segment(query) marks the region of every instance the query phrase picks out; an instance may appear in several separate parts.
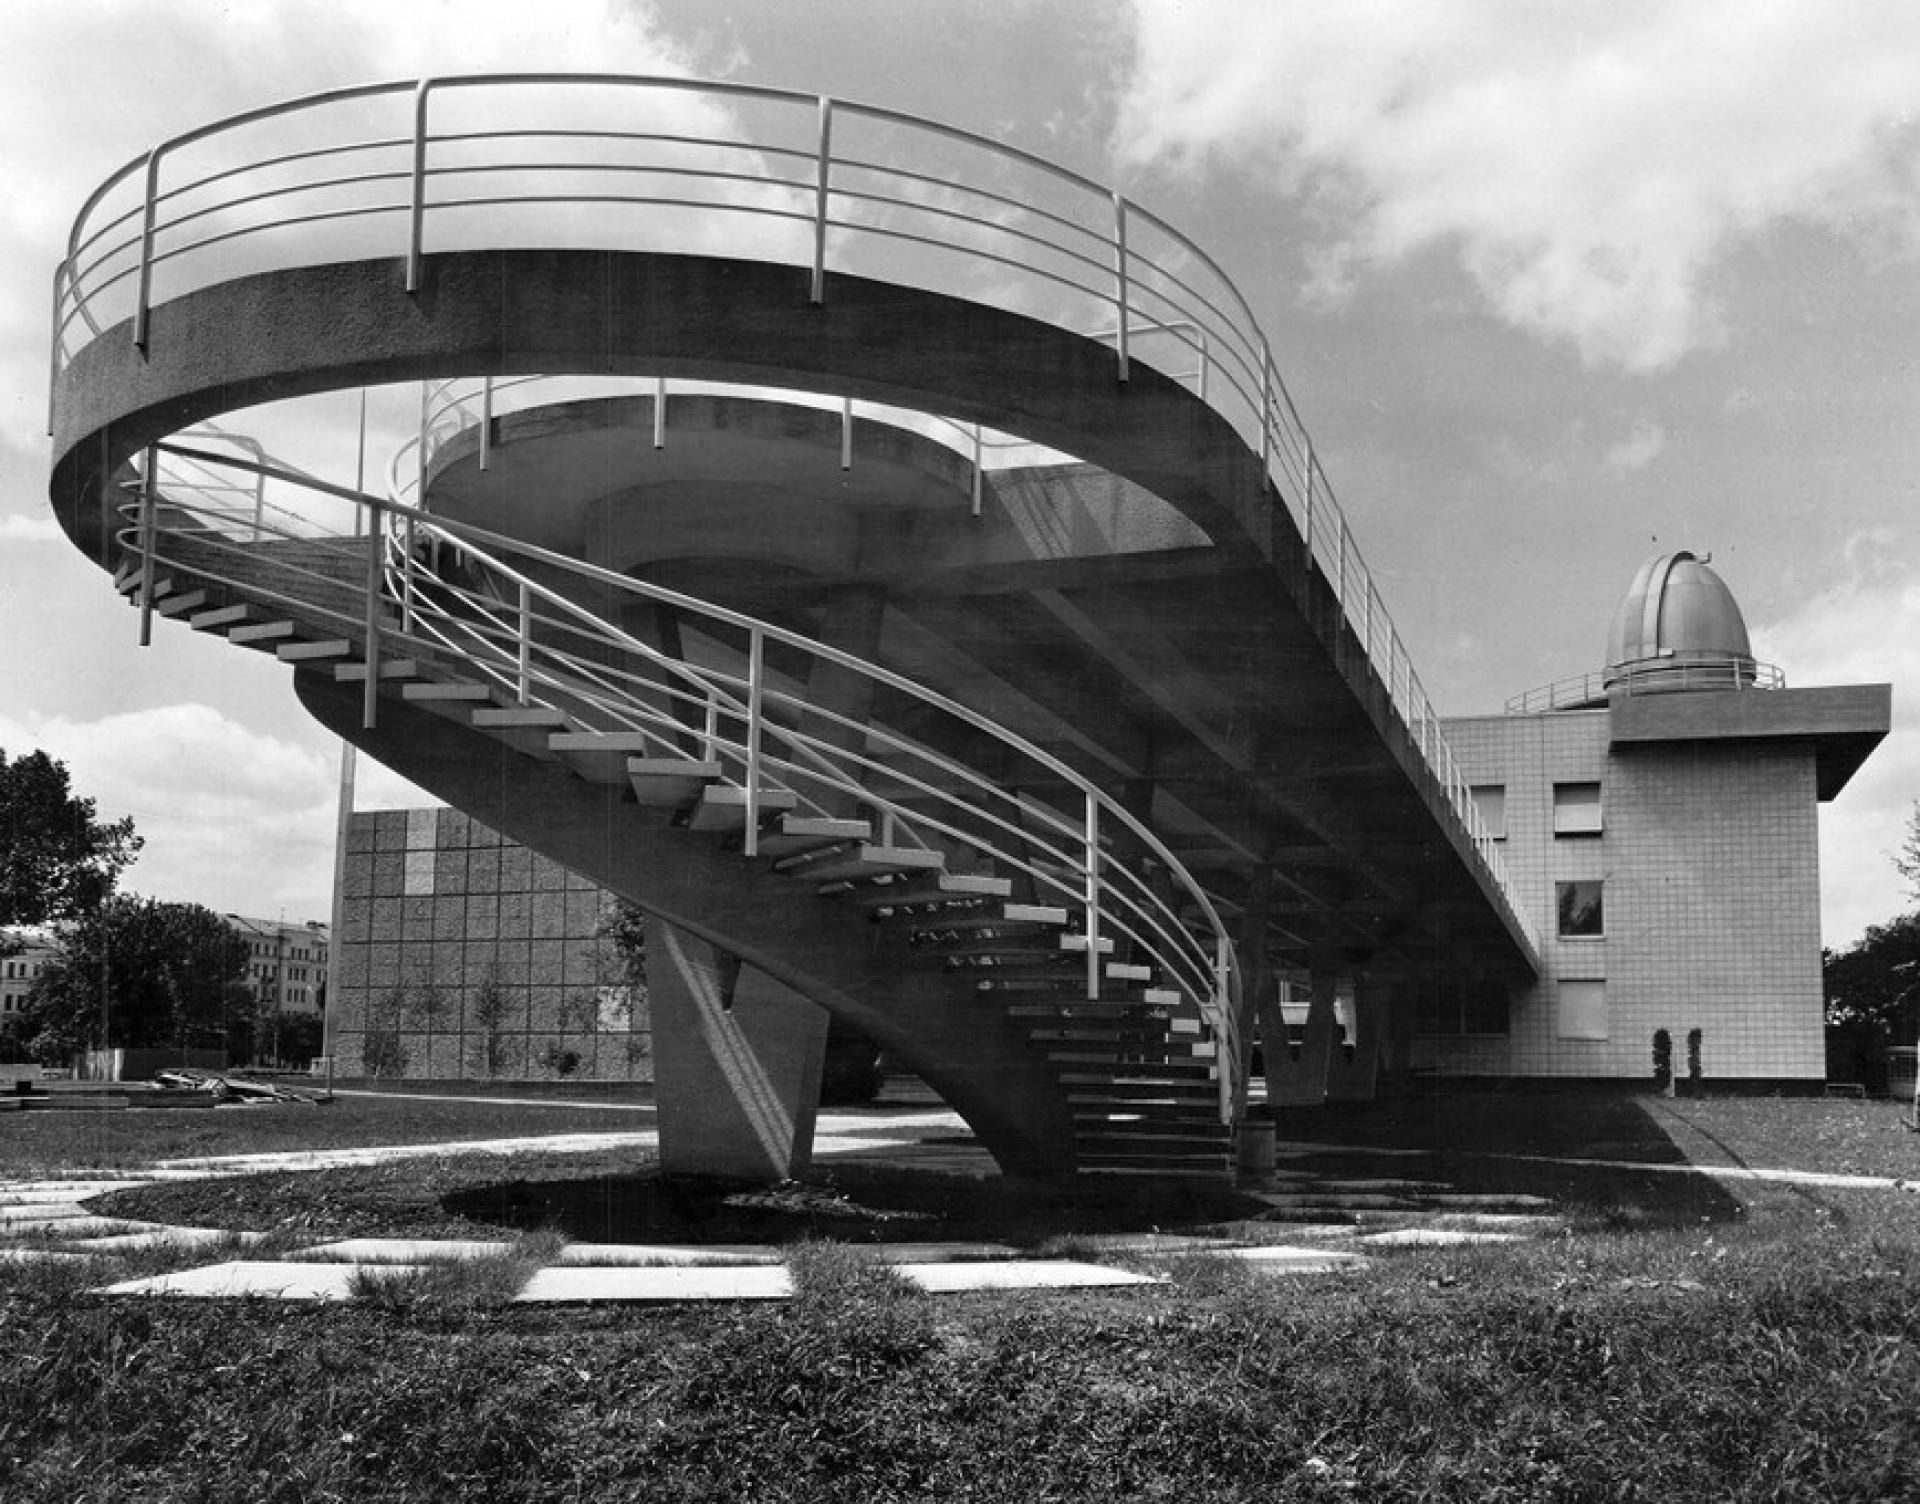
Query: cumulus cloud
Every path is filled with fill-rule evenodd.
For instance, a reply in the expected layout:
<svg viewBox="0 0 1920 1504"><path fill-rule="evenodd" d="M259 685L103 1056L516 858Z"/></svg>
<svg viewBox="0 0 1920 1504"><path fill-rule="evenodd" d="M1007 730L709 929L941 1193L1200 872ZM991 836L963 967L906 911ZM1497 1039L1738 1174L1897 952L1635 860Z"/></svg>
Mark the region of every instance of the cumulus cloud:
<svg viewBox="0 0 1920 1504"><path fill-rule="evenodd" d="M67 764L76 793L94 800L101 819L131 815L146 847L123 881L130 890L174 901L198 902L222 911L273 914L285 905L292 917L325 918L330 895L337 773L323 752L255 732L203 704L177 704L81 721L54 718L0 719L0 744L12 757L39 748Z"/></svg>
<svg viewBox="0 0 1920 1504"><path fill-rule="evenodd" d="M1652 463L1666 448L1667 436L1663 426L1651 420L1641 420L1630 434L1609 448L1605 456L1605 463L1612 468L1625 471L1639 471Z"/></svg>
<svg viewBox="0 0 1920 1504"><path fill-rule="evenodd" d="M1835 801L1821 808L1821 857L1824 939L1829 946L1850 944L1868 924L1883 922L1912 906L1891 861L1920 790L1920 706L1912 687L1920 682L1920 572L1903 562L1897 538L1883 529L1848 540L1837 553L1828 580L1780 618L1753 626L1756 655L1785 668L1790 684L1804 686L1892 682L1892 732Z"/></svg>
<svg viewBox="0 0 1920 1504"><path fill-rule="evenodd" d="M65 536L55 521L50 517L45 518L7 515L0 517L0 543L17 544L47 543L64 541Z"/></svg>
<svg viewBox="0 0 1920 1504"><path fill-rule="evenodd" d="M1453 253L1500 316L1527 332L1572 342L1587 361L1654 370L1724 336L1706 275L1727 248L1785 218L1910 249L1920 231L1920 178L1913 101L1920 96L1920 8L1889 0L1840 8L1747 0L1703 0L1683 6L1600 3L1529 7L1479 0L1436 6L1327 0L1276 7L1261 0L1135 0L1138 46L1115 137L1120 157L1135 166L1231 164L1309 202L1324 231L1311 253L1316 295L1338 295L1372 263L1393 264L1435 247Z"/></svg>

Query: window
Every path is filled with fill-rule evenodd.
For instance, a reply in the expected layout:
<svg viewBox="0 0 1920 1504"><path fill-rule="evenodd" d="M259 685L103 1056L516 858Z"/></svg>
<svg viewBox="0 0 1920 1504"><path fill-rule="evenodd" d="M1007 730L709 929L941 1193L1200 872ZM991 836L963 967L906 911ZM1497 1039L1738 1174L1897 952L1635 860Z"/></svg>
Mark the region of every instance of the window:
<svg viewBox="0 0 1920 1504"><path fill-rule="evenodd" d="M1601 785L1597 782L1584 783L1558 783L1554 785L1554 832L1556 836L1589 836L1601 834L1602 827Z"/></svg>
<svg viewBox="0 0 1920 1504"><path fill-rule="evenodd" d="M1562 1039L1579 1040L1604 1040L1608 1038L1605 983L1597 980L1559 981L1556 991L1556 1036Z"/></svg>
<svg viewBox="0 0 1920 1504"><path fill-rule="evenodd" d="M1474 806L1487 835L1493 839L1503 839L1507 836L1505 792L1505 785L1485 785L1472 787L1470 791Z"/></svg>
<svg viewBox="0 0 1920 1504"><path fill-rule="evenodd" d="M1602 882L1598 880L1556 882L1557 932L1561 938L1598 938L1604 935Z"/></svg>

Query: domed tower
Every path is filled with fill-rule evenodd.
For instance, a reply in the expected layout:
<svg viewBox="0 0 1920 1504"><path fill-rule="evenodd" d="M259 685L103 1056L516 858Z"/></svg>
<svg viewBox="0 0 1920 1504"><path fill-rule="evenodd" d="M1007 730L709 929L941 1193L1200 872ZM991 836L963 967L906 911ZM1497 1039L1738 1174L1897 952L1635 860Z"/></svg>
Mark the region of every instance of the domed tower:
<svg viewBox="0 0 1920 1504"><path fill-rule="evenodd" d="M1624 690L1631 693L1748 688L1760 678L1741 611L1724 581L1699 557L1685 550L1656 556L1642 564L1614 616L1609 635L1604 684L1606 691Z"/></svg>

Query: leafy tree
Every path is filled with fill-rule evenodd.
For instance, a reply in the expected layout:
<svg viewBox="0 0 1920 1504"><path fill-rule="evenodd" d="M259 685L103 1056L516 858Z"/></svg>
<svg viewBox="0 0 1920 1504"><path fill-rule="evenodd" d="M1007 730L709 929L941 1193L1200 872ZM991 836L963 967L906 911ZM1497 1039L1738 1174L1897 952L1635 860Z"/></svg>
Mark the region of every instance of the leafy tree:
<svg viewBox="0 0 1920 1504"><path fill-rule="evenodd" d="M1894 865L1908 885L1910 897L1920 903L1920 802L1916 802L1909 815L1901 847L1893 858Z"/></svg>
<svg viewBox="0 0 1920 1504"><path fill-rule="evenodd" d="M36 980L26 1002L23 1021L33 1055L45 1063L63 1063L88 1048L175 1046L182 1048L224 1048L237 1010L246 1008L250 994L243 981L250 948L216 913L197 905L115 895L64 928L60 949Z"/></svg>
<svg viewBox="0 0 1920 1504"><path fill-rule="evenodd" d="M112 893L120 875L143 845L130 818L104 824L96 820L94 800L74 796L66 766L40 750L10 760L0 749L0 924L38 924L71 920L97 909Z"/></svg>
<svg viewBox="0 0 1920 1504"><path fill-rule="evenodd" d="M1888 1033L1896 1043L1910 1041L1920 1020L1920 915L1918 911L1869 928L1857 943L1843 952L1824 952L1823 967L1827 1021L1834 1026L1868 1025Z"/></svg>

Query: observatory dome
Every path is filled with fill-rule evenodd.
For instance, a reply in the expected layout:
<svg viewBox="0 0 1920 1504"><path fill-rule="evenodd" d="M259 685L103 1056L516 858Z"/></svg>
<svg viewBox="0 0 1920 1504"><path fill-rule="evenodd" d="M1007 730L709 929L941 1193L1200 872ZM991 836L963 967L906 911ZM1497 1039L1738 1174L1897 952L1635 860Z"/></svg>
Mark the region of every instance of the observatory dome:
<svg viewBox="0 0 1920 1504"><path fill-rule="evenodd" d="M1685 550L1649 558L1640 568L1615 614L1609 635L1605 682L1609 689L1630 684L1635 691L1742 688L1753 683L1757 672L1744 619L1728 587L1704 560Z"/></svg>

